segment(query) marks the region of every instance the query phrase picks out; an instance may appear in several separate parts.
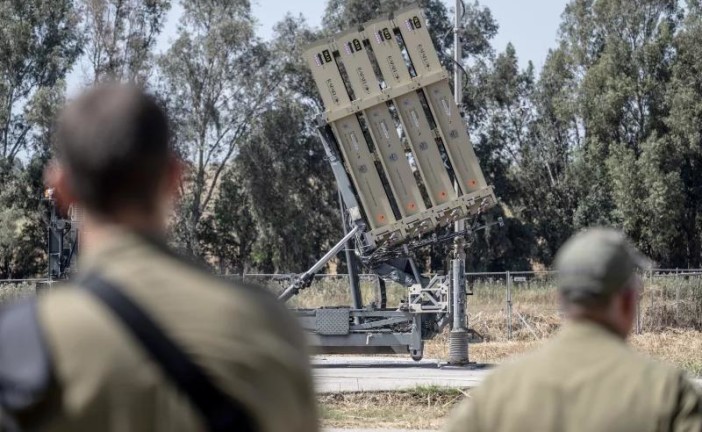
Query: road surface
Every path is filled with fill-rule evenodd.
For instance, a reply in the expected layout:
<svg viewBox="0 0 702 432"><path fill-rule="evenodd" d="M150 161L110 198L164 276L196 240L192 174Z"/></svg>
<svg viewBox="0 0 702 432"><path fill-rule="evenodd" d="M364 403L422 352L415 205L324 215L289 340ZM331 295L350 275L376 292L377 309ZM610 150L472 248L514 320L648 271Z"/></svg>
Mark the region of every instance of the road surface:
<svg viewBox="0 0 702 432"><path fill-rule="evenodd" d="M417 430L395 429L350 429L330 428L326 428L322 431L327 432L437 432L430 430Z"/></svg>
<svg viewBox="0 0 702 432"><path fill-rule="evenodd" d="M394 391L414 389L418 386L436 386L456 388L471 388L479 385L486 376L491 372L492 368L484 366L476 366L465 368L460 368L444 366L436 360L425 360L417 362L399 357L325 356L315 356L313 360L316 389L318 393L329 393L375 391ZM702 388L702 379L693 380Z"/></svg>
<svg viewBox="0 0 702 432"><path fill-rule="evenodd" d="M490 368L482 367L458 368L441 365L437 360L425 360L418 362L401 358L386 357L326 356L318 356L313 359L315 381L318 393L358 392L363 391L394 391L412 389L418 386L435 386L461 388L468 388L477 386L490 371Z"/></svg>

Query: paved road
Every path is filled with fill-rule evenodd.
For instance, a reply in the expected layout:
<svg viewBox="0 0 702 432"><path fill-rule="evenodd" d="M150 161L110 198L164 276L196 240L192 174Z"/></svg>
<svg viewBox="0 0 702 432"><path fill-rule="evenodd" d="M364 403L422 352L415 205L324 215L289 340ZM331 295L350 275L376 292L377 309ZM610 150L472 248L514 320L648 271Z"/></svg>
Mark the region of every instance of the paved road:
<svg viewBox="0 0 702 432"><path fill-rule="evenodd" d="M394 429L345 429L329 428L325 428L323 432L435 432L437 431L425 430L416 430Z"/></svg>
<svg viewBox="0 0 702 432"><path fill-rule="evenodd" d="M425 360L418 362L396 357L326 356L319 356L313 358L315 380L318 393L358 392L363 391L394 391L412 389L418 386L425 386L432 385L457 388L471 388L479 385L492 369L487 367L477 368L458 368L443 366L436 360ZM696 383L702 388L702 379L695 379Z"/></svg>
<svg viewBox="0 0 702 432"><path fill-rule="evenodd" d="M358 357L346 356L342 357L334 356L324 357L320 356L313 359L315 379L318 393L356 392L361 391L392 391L412 389L418 386L426 386L433 385L445 387L468 388L478 385L491 370L488 368L458 368L443 366L436 360L424 360L420 362L415 362L399 358L383 357Z"/></svg>

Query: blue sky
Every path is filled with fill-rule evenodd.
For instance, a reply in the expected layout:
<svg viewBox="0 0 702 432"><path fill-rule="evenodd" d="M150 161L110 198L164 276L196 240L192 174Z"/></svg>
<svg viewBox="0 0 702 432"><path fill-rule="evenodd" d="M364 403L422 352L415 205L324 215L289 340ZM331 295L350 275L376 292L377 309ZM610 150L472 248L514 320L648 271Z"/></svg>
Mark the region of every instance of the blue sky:
<svg viewBox="0 0 702 432"><path fill-rule="evenodd" d="M480 4L490 8L500 27L500 31L494 41L494 45L498 51L503 50L510 41L515 45L521 63L524 67L530 59L540 71L549 49L554 47L562 13L569 0L480 0ZM300 12L311 25L320 26L327 0L299 0L295 2L276 0L252 0L253 11L260 23L259 34L263 37L270 37L273 25L277 22L289 11L296 15ZM443 0L452 10L454 0ZM475 0L463 0L467 3Z"/></svg>
<svg viewBox="0 0 702 432"><path fill-rule="evenodd" d="M499 33L494 40L494 47L501 52L510 41L514 44L522 67L526 66L529 60L533 61L538 72L542 67L549 49L555 45L561 15L568 0L481 0L480 3L490 8L500 27ZM258 34L265 39L271 38L273 26L283 18L288 11L296 16L301 13L311 26L320 26L327 0L252 0L253 13L259 22ZM164 51L176 35L178 18L182 12L177 0L173 0L173 8L169 12L167 22L158 42L157 51ZM68 78L69 95L76 90L83 74L80 66L76 66ZM451 8L454 2L450 0L444 0ZM474 0L464 0L469 2Z"/></svg>

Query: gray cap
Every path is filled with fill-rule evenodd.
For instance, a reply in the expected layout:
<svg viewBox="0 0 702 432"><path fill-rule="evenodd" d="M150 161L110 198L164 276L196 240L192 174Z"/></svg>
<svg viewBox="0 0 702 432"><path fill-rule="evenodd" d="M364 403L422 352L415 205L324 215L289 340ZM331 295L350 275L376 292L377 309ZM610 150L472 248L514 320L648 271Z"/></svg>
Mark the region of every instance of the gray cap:
<svg viewBox="0 0 702 432"><path fill-rule="evenodd" d="M624 234L616 230L604 228L593 228L577 234L569 239L561 248L557 254L555 261L555 268L558 272L559 290L566 300L574 302L586 301L590 299L605 299L610 297L625 286L627 282L638 268L650 268L651 262L632 246Z"/></svg>

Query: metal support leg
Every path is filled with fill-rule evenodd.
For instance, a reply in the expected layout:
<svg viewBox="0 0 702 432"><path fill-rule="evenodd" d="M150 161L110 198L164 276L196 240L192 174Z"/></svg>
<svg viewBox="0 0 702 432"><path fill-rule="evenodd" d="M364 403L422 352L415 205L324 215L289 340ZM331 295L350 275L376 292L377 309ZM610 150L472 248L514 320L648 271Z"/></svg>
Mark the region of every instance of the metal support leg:
<svg viewBox="0 0 702 432"><path fill-rule="evenodd" d="M423 318L421 314L415 314L413 318L413 330L411 338L412 340L411 344L409 348L411 358L415 361L420 361L423 357L422 323Z"/></svg>
<svg viewBox="0 0 702 432"><path fill-rule="evenodd" d="M347 233L341 240L307 271L296 278L294 282L281 294L279 295L278 299L282 301L287 301L301 290L308 286L314 275L318 272L334 257L335 257L356 234L359 230L359 226L356 226Z"/></svg>
<svg viewBox="0 0 702 432"><path fill-rule="evenodd" d="M362 293L361 295L358 273L358 266L356 257L353 251L354 247L354 243L353 239L349 239L346 243L345 252L345 256L348 270L349 280L349 286L352 305L353 309L361 309L363 306ZM338 192L339 199L339 203L344 234L348 234L348 228L344 203L342 197L340 189ZM356 324L360 324L360 320L356 318Z"/></svg>
<svg viewBox="0 0 702 432"><path fill-rule="evenodd" d="M379 277L378 278L378 289L379 309L382 309L380 310L386 309L387 305L387 293L385 280Z"/></svg>
<svg viewBox="0 0 702 432"><path fill-rule="evenodd" d="M449 335L449 363L456 365L464 365L469 363L468 348L468 334L466 326L466 302L467 300L465 290L465 262L461 259L455 259L451 261L452 270L451 286L452 300L452 319L453 317L452 329Z"/></svg>
<svg viewBox="0 0 702 432"><path fill-rule="evenodd" d="M403 245L403 249L408 258L411 269L416 283L422 285L421 275L414 259L411 255L407 245Z"/></svg>

